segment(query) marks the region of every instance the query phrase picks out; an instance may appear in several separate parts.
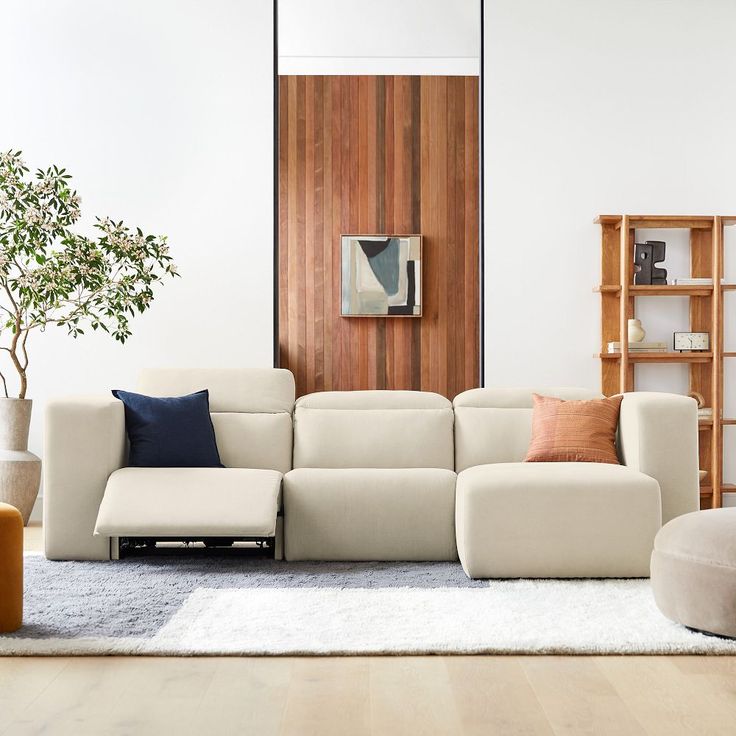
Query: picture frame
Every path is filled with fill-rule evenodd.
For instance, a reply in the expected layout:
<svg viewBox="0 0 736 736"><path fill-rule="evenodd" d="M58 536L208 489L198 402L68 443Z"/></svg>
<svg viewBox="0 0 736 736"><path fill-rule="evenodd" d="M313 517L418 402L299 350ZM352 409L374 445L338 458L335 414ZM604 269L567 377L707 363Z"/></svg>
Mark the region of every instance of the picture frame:
<svg viewBox="0 0 736 736"><path fill-rule="evenodd" d="M341 317L422 317L422 280L421 269L423 244L421 234L342 234L341 239Z"/></svg>

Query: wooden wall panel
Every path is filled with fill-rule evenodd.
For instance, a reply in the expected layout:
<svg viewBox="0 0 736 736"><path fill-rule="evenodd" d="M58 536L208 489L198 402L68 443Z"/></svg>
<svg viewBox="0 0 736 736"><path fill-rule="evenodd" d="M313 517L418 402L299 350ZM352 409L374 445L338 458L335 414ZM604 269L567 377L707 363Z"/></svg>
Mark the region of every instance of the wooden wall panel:
<svg viewBox="0 0 736 736"><path fill-rule="evenodd" d="M358 76L282 76L279 81L279 364L295 374L298 395L323 390L408 389L436 391L451 398L458 393L479 385L479 309L478 232L479 222L478 77ZM423 317L353 318L340 316L340 237L348 233L422 234L423 238L422 267Z"/></svg>

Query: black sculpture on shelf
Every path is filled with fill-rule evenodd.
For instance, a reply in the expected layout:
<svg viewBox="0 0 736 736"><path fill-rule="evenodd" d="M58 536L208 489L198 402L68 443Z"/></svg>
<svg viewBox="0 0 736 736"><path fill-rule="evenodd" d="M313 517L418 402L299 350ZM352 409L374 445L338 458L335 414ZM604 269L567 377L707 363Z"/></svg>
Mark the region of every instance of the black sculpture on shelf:
<svg viewBox="0 0 736 736"><path fill-rule="evenodd" d="M663 241L648 241L644 243L636 243L635 248L634 271L634 285L667 285L667 270L656 266L656 264L665 260L666 243Z"/></svg>

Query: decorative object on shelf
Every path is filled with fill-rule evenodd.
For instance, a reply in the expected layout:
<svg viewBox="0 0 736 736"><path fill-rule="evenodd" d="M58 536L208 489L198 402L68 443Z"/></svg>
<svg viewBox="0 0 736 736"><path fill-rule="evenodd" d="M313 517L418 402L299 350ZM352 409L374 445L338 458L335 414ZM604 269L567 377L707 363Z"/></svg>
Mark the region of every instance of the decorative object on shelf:
<svg viewBox="0 0 736 736"><path fill-rule="evenodd" d="M665 260L666 244L664 241L646 241L643 244L639 243L635 243L634 277L634 285L667 285L667 270L656 266L656 264Z"/></svg>
<svg viewBox="0 0 736 736"><path fill-rule="evenodd" d="M663 342L629 342L628 349L630 353L661 353L667 351L667 345ZM613 341L608 343L607 348L609 354L619 353L621 350L621 341Z"/></svg>
<svg viewBox="0 0 736 736"><path fill-rule="evenodd" d="M705 405L705 400L704 396L700 393L696 391L691 391L687 395L691 398L695 399L697 403L698 409L702 409Z"/></svg>
<svg viewBox="0 0 736 736"><path fill-rule="evenodd" d="M629 343L638 343L643 341L646 335L646 332L642 326L640 319L633 318L628 320L628 339Z"/></svg>
<svg viewBox="0 0 736 736"><path fill-rule="evenodd" d="M34 329L42 332L50 325L62 326L73 338L83 334L86 326L109 333L121 343L130 337L130 316L148 309L153 299L153 285L177 274L164 236L145 235L140 229L131 230L121 222L98 218L95 226L102 234L96 238L79 234L71 229L80 219L80 198L70 185L71 175L57 166L37 170L32 177L20 151L0 152L0 308L5 316L0 323L0 338L7 337L0 349L5 352L17 377L17 398L11 398L4 369L0 366L0 384L5 398L0 398L0 502L6 501L19 507L26 524L38 492L41 461L26 450L32 403L27 399L28 337Z"/></svg>
<svg viewBox="0 0 736 736"><path fill-rule="evenodd" d="M708 470L701 470L703 469L699 470L699 481L702 483L704 481L708 474Z"/></svg>
<svg viewBox="0 0 736 736"><path fill-rule="evenodd" d="M707 332L675 332L673 342L674 350L679 352L688 351L708 351L710 348L710 334Z"/></svg>
<svg viewBox="0 0 736 736"><path fill-rule="evenodd" d="M687 395L697 401L697 414L699 420L711 420L713 417L713 412L712 407L705 407L705 399L703 395L696 391L692 391Z"/></svg>
<svg viewBox="0 0 736 736"><path fill-rule="evenodd" d="M690 286L713 286L713 279L708 277L698 278L675 278L673 281L673 285ZM721 279L721 284L725 283L725 279Z"/></svg>
<svg viewBox="0 0 736 736"><path fill-rule="evenodd" d="M342 287L341 316L366 316L379 317L402 316L417 317L421 315L421 235L343 235L341 245L342 265Z"/></svg>

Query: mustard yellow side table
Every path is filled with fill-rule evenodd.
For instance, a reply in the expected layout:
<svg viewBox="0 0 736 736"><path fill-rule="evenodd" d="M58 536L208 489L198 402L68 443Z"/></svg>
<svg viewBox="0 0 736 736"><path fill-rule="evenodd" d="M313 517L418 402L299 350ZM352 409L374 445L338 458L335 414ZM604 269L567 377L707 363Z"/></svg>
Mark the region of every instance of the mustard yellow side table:
<svg viewBox="0 0 736 736"><path fill-rule="evenodd" d="M0 502L0 633L8 633L16 630L22 626L23 601L23 520L20 512L14 507Z"/></svg>

